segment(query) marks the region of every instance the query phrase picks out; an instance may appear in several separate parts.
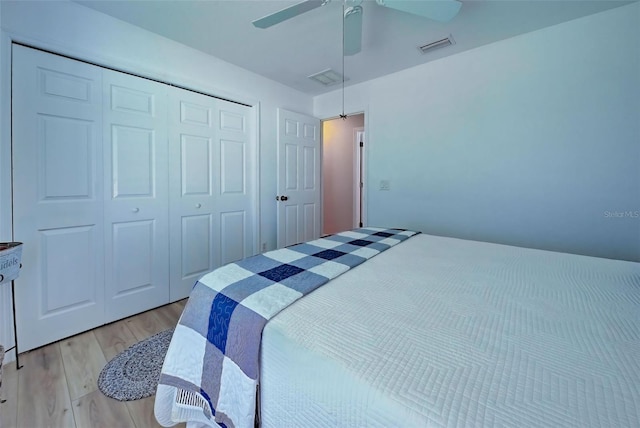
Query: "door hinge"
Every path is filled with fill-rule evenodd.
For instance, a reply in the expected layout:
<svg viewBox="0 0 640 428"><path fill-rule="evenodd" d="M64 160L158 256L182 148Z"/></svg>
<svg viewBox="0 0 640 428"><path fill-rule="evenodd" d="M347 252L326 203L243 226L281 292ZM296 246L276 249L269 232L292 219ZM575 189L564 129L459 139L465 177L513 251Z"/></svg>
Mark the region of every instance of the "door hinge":
<svg viewBox="0 0 640 428"><path fill-rule="evenodd" d="M359 144L360 147L363 147L364 145L365 144L361 141Z"/></svg>
<svg viewBox="0 0 640 428"><path fill-rule="evenodd" d="M363 227L363 223L361 221L359 224L359 227Z"/></svg>

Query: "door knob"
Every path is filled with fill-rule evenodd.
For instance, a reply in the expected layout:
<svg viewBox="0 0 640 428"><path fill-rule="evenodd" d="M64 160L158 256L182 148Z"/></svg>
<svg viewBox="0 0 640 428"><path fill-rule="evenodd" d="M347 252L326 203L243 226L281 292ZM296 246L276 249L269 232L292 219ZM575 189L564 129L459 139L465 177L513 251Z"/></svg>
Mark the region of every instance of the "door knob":
<svg viewBox="0 0 640 428"><path fill-rule="evenodd" d="M282 195L284 196L276 196L276 200L279 201L286 201L288 200L288 196Z"/></svg>
<svg viewBox="0 0 640 428"><path fill-rule="evenodd" d="M139 208L133 208L132 211L133 213L137 213L139 212Z"/></svg>
<svg viewBox="0 0 640 428"><path fill-rule="evenodd" d="M202 205L199 203L198 202L195 206L195 208L199 209L199 207L200 209Z"/></svg>

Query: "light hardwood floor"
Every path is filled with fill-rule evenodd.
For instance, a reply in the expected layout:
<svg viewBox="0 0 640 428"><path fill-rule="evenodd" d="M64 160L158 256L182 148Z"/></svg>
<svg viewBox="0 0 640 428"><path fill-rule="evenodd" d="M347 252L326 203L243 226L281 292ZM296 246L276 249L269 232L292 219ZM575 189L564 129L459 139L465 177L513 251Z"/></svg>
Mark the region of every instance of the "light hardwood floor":
<svg viewBox="0 0 640 428"><path fill-rule="evenodd" d="M153 414L154 396L141 400L122 402L107 397L100 392L97 386L97 378L104 365L118 353L141 340L176 325L187 299L127 318L20 355L21 369L17 371L15 361L4 367L0 397L8 401L0 405L0 428L43 428L47 427L58 428L66 427L87 428L91 427L120 428L133 427L137 428L160 427Z"/></svg>

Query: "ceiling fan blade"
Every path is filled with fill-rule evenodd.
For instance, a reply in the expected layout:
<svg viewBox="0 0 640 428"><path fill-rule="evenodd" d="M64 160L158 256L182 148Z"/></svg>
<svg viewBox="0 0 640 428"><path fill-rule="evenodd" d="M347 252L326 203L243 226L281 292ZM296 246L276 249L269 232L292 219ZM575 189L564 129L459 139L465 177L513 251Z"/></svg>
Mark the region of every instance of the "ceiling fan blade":
<svg viewBox="0 0 640 428"><path fill-rule="evenodd" d="M441 22L448 22L457 14L462 4L460 1L454 0L376 0L379 5L404 12L424 17Z"/></svg>
<svg viewBox="0 0 640 428"><path fill-rule="evenodd" d="M346 9L344 15L344 55L349 56L354 55L361 51L362 27L362 17L363 11L361 6L355 6Z"/></svg>
<svg viewBox="0 0 640 428"><path fill-rule="evenodd" d="M252 22L255 27L264 29L309 11L315 9L328 3L328 0L306 0L276 12L253 21Z"/></svg>

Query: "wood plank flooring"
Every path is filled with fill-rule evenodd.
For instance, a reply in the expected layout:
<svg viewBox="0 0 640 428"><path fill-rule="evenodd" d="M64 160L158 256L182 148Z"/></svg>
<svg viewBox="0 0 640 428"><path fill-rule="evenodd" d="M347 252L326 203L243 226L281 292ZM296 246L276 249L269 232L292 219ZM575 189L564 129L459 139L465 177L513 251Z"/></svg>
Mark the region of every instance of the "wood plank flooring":
<svg viewBox="0 0 640 428"><path fill-rule="evenodd" d="M97 386L98 375L106 363L121 351L141 340L176 325L187 299L130 317L20 355L22 369L16 370L15 361L4 367L0 397L8 401L0 405L0 428L60 428L64 427L77 428L151 428L160 427L153 414L154 396L141 400L122 402L107 397L100 392Z"/></svg>

